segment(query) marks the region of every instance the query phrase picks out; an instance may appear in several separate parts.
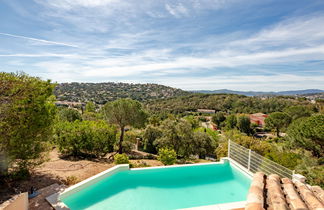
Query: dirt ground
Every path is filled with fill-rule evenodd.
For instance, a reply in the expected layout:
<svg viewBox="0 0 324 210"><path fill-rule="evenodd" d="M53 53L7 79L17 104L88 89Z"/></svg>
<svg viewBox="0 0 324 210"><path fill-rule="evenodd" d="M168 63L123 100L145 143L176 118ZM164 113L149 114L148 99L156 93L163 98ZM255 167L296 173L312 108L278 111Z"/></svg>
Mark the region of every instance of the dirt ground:
<svg viewBox="0 0 324 210"><path fill-rule="evenodd" d="M0 180L0 203L10 198L14 195L23 192L29 191L31 187L39 189L49 186L56 183L59 184L72 185L110 168L114 166L112 159L106 158L99 160L79 160L74 160L70 158L61 158L59 152L55 149L49 153L49 160L36 168L31 172L31 176L26 180L16 181ZM151 159L138 159L134 160L130 160L131 167L145 167L160 166L164 165L160 161ZM143 152L137 151L133 151L130 155L138 157L142 157L148 154ZM198 160L194 163L205 162L210 162L205 160Z"/></svg>
<svg viewBox="0 0 324 210"><path fill-rule="evenodd" d="M65 159L61 158L57 150L55 149L49 153L49 161L44 163L33 170L30 177L26 180L16 181L12 182L8 181L4 181L0 182L0 203L8 199L17 193L29 191L32 186L38 189L46 187L55 183L61 184L72 185L110 168L115 165L112 160L107 158L100 160L81 160ZM134 167L139 167L158 166L163 165L161 162L156 160L141 159L139 160L130 160L130 161ZM143 155L143 153L139 152L139 155Z"/></svg>

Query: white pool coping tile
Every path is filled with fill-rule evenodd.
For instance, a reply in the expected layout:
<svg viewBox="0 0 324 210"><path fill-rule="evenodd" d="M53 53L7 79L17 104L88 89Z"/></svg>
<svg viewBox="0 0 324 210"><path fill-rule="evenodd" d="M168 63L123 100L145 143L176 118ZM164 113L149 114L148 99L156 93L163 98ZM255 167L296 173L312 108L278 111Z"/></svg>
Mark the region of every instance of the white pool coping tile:
<svg viewBox="0 0 324 210"><path fill-rule="evenodd" d="M59 197L60 193L55 193L47 197L46 198L46 199L51 205L55 210L67 210L71 209L67 207L64 203L60 201Z"/></svg>
<svg viewBox="0 0 324 210"><path fill-rule="evenodd" d="M241 201L239 202L235 202L219 204L203 206L188 208L182 209L178 209L181 210L229 210L234 209L245 208L246 202L247 201Z"/></svg>

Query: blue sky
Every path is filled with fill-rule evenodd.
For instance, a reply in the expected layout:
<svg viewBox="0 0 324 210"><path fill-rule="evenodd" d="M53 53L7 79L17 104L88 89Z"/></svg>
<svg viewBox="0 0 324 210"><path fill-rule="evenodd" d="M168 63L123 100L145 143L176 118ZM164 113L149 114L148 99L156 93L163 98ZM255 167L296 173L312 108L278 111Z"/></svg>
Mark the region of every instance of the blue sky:
<svg viewBox="0 0 324 210"><path fill-rule="evenodd" d="M164 0L23 0L0 0L0 71L12 72L23 71L31 75L59 82L104 82L108 81L142 83L158 83L188 90L201 89L222 89L266 91L293 90L315 88L324 89L324 0Z"/></svg>

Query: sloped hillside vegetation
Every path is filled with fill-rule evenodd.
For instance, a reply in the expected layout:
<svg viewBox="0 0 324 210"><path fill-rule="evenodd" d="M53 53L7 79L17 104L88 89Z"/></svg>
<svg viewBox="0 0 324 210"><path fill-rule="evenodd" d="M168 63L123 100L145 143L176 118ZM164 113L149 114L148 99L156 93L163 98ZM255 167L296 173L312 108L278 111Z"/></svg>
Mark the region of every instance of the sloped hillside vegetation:
<svg viewBox="0 0 324 210"><path fill-rule="evenodd" d="M154 84L142 84L120 83L115 83L111 82L105 83L62 83L57 85L55 89L54 93L59 101L63 101L84 102L90 101L94 102L98 104L105 104L106 102L113 101L119 98L129 98L140 101L145 101L155 99L164 99L172 97L188 95L190 93L182 90L162 85Z"/></svg>

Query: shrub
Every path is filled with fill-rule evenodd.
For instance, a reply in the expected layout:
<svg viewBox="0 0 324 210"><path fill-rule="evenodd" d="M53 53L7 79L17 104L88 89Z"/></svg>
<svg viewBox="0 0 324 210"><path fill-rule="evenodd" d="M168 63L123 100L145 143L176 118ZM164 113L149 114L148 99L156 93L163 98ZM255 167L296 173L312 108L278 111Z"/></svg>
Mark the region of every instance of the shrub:
<svg viewBox="0 0 324 210"><path fill-rule="evenodd" d="M163 148L159 150L158 156L158 160L162 162L165 165L173 165L176 161L177 154L176 153L173 149Z"/></svg>
<svg viewBox="0 0 324 210"><path fill-rule="evenodd" d="M57 116L59 121L64 121L73 122L77 120L81 121L82 119L82 115L77 110L69 108L62 108L58 110Z"/></svg>
<svg viewBox="0 0 324 210"><path fill-rule="evenodd" d="M70 176L68 176L65 181L65 184L69 185L73 185L79 182L79 180L76 176L72 175Z"/></svg>
<svg viewBox="0 0 324 210"><path fill-rule="evenodd" d="M130 153L134 147L134 143L133 143L129 141L124 141L122 144L123 148L123 152L126 153Z"/></svg>
<svg viewBox="0 0 324 210"><path fill-rule="evenodd" d="M115 164L127 164L129 163L129 159L127 155L123 153L124 154L118 154L114 155L114 160Z"/></svg>
<svg viewBox="0 0 324 210"><path fill-rule="evenodd" d="M103 121L77 121L71 122L61 122L56 124L55 130L55 134L56 143L59 147L59 149L62 154L75 156L92 155L98 157L103 157L108 153L113 151L113 146L116 140L116 132L115 127L110 125Z"/></svg>
<svg viewBox="0 0 324 210"><path fill-rule="evenodd" d="M130 163L130 168L138 168L149 167L151 166L144 161L139 161L141 162Z"/></svg>
<svg viewBox="0 0 324 210"><path fill-rule="evenodd" d="M297 154L290 152L282 152L274 150L267 154L266 153L266 157L276 162L277 163L286 167L293 170L298 164L300 160L300 156Z"/></svg>

